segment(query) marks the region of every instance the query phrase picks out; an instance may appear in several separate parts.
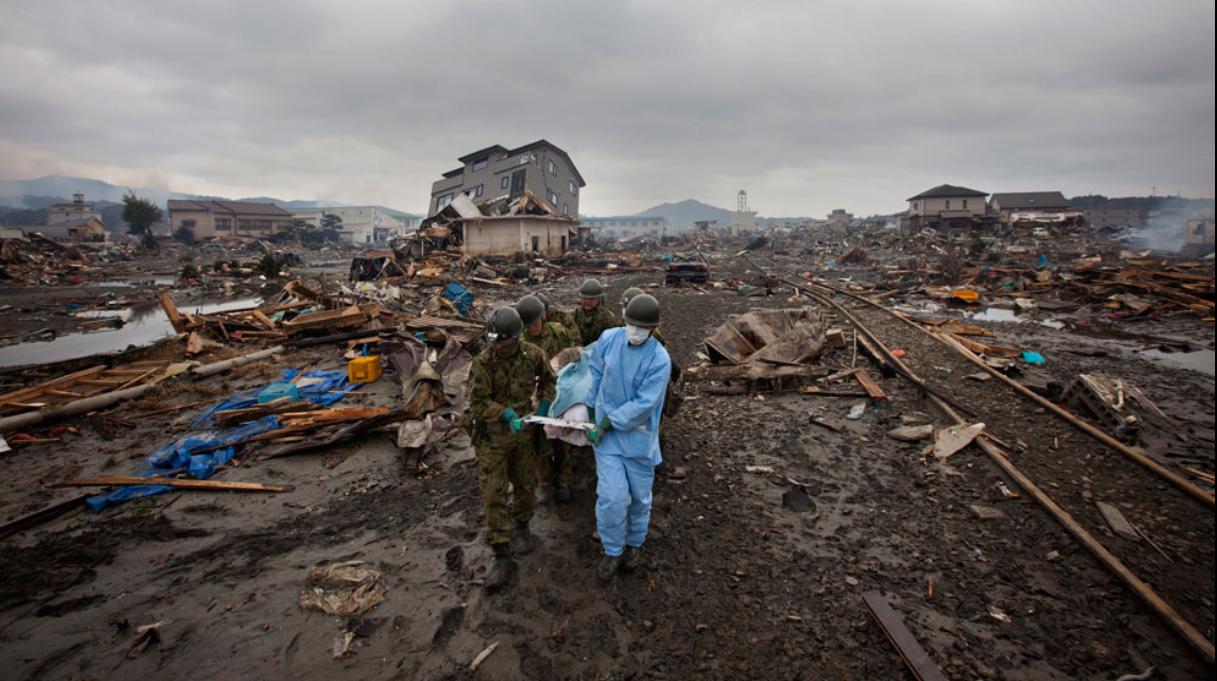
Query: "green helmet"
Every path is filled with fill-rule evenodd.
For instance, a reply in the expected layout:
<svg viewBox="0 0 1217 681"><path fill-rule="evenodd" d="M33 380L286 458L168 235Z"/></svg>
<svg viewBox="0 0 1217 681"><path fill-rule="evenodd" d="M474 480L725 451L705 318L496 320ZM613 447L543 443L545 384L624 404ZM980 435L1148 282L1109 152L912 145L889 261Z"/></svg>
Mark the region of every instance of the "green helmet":
<svg viewBox="0 0 1217 681"><path fill-rule="evenodd" d="M622 297L622 305L623 307L627 306L631 299L637 295L645 293L644 291L637 287L630 287L625 290Z"/></svg>
<svg viewBox="0 0 1217 681"><path fill-rule="evenodd" d="M589 278L583 282L579 289L579 295L583 298L603 298L604 294L604 290L602 285L596 278Z"/></svg>
<svg viewBox="0 0 1217 681"><path fill-rule="evenodd" d="M523 323L520 316L515 309L509 306L504 306L496 309L491 316L487 328L487 338L492 342L515 339L522 333Z"/></svg>
<svg viewBox="0 0 1217 681"><path fill-rule="evenodd" d="M550 302L547 296L543 293L538 291L531 294L537 298L542 304L547 311L550 306Z"/></svg>
<svg viewBox="0 0 1217 681"><path fill-rule="evenodd" d="M518 301L515 308L518 313L523 325L527 327L540 318L544 311L545 307L541 300L536 295L526 295Z"/></svg>
<svg viewBox="0 0 1217 681"><path fill-rule="evenodd" d="M650 328L657 327L660 322L660 304L655 297L645 293L640 293L632 298L625 308L624 316L627 323L637 326Z"/></svg>

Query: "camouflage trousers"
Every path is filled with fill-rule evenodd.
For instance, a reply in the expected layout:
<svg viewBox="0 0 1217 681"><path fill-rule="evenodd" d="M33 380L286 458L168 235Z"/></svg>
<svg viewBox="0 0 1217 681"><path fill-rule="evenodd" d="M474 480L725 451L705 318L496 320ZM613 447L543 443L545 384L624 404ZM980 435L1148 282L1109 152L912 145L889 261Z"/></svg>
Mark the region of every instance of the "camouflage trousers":
<svg viewBox="0 0 1217 681"><path fill-rule="evenodd" d="M529 432L515 435L502 434L479 440L474 443L479 484L483 502L487 536L490 545L509 542L513 522L524 522L532 518L535 502L536 468L532 436ZM512 489L509 503L509 482Z"/></svg>
<svg viewBox="0 0 1217 681"><path fill-rule="evenodd" d="M572 480L572 460L571 445L560 440L546 438L542 428L533 427L534 449L537 462L537 476L542 489L552 488L555 484L559 487L570 487Z"/></svg>

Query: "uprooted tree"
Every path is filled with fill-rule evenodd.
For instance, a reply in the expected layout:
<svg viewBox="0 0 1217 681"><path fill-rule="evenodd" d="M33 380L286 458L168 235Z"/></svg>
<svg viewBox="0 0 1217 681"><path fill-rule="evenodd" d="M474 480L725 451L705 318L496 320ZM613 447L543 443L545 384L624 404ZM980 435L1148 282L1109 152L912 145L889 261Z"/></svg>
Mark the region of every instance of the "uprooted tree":
<svg viewBox="0 0 1217 681"><path fill-rule="evenodd" d="M141 244L152 251L158 249L158 243L152 231L152 226L163 219L163 211L156 205L146 199L137 196L132 189L128 191L123 198L124 207L121 218L128 224L128 233L140 238Z"/></svg>

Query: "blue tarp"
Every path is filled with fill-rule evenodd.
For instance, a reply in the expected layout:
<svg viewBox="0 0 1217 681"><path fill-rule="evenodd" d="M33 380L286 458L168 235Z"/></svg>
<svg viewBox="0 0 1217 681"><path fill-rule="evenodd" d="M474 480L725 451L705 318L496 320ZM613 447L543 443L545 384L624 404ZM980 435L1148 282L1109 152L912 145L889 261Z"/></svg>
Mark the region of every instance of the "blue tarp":
<svg viewBox="0 0 1217 681"><path fill-rule="evenodd" d="M447 285L442 294L444 298L453 303L458 312L461 316L468 317L471 311L474 300L474 295L470 290L459 283L452 282Z"/></svg>
<svg viewBox="0 0 1217 681"><path fill-rule="evenodd" d="M592 343L583 349L579 359L564 366L557 376L555 399L550 409L550 414L556 417L560 416L577 403L587 404L588 396L591 387L592 379L589 360L596 343Z"/></svg>
<svg viewBox="0 0 1217 681"><path fill-rule="evenodd" d="M231 462L236 452L236 446L226 446L246 440L252 436L278 429L280 424L276 416L270 415L235 427L223 429L215 427L212 416L218 411L247 408L257 404L258 395L266 386L234 394L203 412L192 424L197 430L159 448L147 458L144 468L135 475L147 477L182 468L194 479L209 479L218 467ZM297 385L300 399L324 406L329 406L342 399L348 391L358 388L359 384L350 384L344 371L313 371L306 374ZM163 493L174 488L164 485L137 485L120 488L108 493L89 497L85 502L91 510L97 512L132 499ZM298 370L288 369L283 372L283 380L291 380L298 374Z"/></svg>

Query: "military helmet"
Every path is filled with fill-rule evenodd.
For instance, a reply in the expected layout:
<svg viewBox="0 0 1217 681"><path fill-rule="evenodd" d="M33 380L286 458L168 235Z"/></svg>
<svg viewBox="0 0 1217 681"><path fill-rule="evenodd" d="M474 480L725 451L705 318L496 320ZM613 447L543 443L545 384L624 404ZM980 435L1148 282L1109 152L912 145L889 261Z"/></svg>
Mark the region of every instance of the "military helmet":
<svg viewBox="0 0 1217 681"><path fill-rule="evenodd" d="M543 293L538 291L531 294L537 298L542 304L547 311L550 307L550 302L547 296Z"/></svg>
<svg viewBox="0 0 1217 681"><path fill-rule="evenodd" d="M524 327L530 326L535 321L540 318L545 309L544 305L538 297L534 295L526 295L518 301L515 308L518 313Z"/></svg>
<svg viewBox="0 0 1217 681"><path fill-rule="evenodd" d="M622 305L623 307L627 306L631 299L637 295L645 293L642 289L637 287L629 287L624 292L622 298Z"/></svg>
<svg viewBox="0 0 1217 681"><path fill-rule="evenodd" d="M509 306L504 306L498 308L493 312L487 325L487 339L493 342L509 340L517 337L522 333L523 323L519 314L515 309Z"/></svg>
<svg viewBox="0 0 1217 681"><path fill-rule="evenodd" d="M583 298L603 298L604 292L602 284L596 278L589 278L583 282L579 289L579 295Z"/></svg>
<svg viewBox="0 0 1217 681"><path fill-rule="evenodd" d="M658 326L660 322L660 304L655 297L645 293L641 293L633 297L627 305L624 314L625 321L632 325L651 328Z"/></svg>

